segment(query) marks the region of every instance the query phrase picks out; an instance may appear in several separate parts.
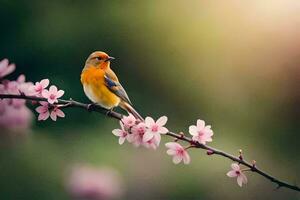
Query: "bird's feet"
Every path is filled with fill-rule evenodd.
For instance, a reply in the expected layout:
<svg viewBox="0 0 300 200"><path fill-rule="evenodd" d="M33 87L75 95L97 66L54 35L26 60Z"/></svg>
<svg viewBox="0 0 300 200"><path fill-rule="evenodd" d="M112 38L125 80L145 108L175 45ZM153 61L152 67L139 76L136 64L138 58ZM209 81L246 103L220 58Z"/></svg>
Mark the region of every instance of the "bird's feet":
<svg viewBox="0 0 300 200"><path fill-rule="evenodd" d="M92 103L87 105L87 110L91 112L92 110L93 112L93 110L97 104L96 103Z"/></svg>
<svg viewBox="0 0 300 200"><path fill-rule="evenodd" d="M113 108L109 109L108 109L106 113L107 117L108 116L113 112Z"/></svg>

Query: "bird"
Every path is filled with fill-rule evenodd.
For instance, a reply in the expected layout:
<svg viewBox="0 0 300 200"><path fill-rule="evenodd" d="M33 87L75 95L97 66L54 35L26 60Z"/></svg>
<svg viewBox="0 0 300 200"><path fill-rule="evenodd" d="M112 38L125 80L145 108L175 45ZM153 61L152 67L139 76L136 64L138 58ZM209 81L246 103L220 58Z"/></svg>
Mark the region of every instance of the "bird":
<svg viewBox="0 0 300 200"><path fill-rule="evenodd" d="M96 51L91 53L86 60L83 70L82 70L80 79L83 86L84 93L93 103L93 104L99 105L107 110L112 111L116 107L120 107L124 110L131 114L137 119L143 121L143 117L135 110L125 90L119 81L117 76L114 72L110 67L110 62L116 58L110 56L106 53L102 51Z"/></svg>

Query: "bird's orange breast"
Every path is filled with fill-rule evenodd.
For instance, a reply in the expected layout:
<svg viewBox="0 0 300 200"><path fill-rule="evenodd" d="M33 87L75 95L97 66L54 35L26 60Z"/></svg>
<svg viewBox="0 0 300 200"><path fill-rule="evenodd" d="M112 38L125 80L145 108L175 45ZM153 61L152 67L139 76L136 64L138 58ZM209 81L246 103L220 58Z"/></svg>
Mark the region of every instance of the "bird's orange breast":
<svg viewBox="0 0 300 200"><path fill-rule="evenodd" d="M110 91L105 84L105 80L104 77L105 73L102 69L94 67L95 66L91 66L86 69L83 70L81 76L81 82L83 86L85 94L86 94L89 99L95 103L97 103L104 107L108 109L118 106L119 102L120 102L120 98Z"/></svg>

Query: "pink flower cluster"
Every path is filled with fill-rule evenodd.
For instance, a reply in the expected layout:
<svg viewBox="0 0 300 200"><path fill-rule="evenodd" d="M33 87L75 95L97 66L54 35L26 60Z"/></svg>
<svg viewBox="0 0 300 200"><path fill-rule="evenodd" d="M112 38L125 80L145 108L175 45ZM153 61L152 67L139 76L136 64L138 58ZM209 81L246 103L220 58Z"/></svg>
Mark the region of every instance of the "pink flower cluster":
<svg viewBox="0 0 300 200"><path fill-rule="evenodd" d="M136 120L136 119L133 115L129 114L129 116L124 116L120 122L120 129L115 129L111 132L116 136L119 137L119 143L120 145L127 141L137 147L141 146L141 145L147 148L157 149L160 143L161 139L161 134L167 134L169 131L165 126L167 122L167 116L160 117L157 121L150 117L146 117L145 121ZM205 121L198 119L196 125L191 125L189 128L189 132L192 136L192 141L204 145L208 142L212 142L213 132L210 125L205 125ZM193 146L184 147L180 144L176 142L169 142L165 144L167 150L167 154L171 156L174 164L179 164L181 161L185 164L190 164L191 160L190 156L187 150ZM227 176L232 177L237 177L237 182L239 186L247 183L247 178L243 172L238 164L234 163L231 166L232 170L227 173ZM207 155L213 155L214 152L208 151Z"/></svg>
<svg viewBox="0 0 300 200"><path fill-rule="evenodd" d="M40 106L37 107L36 110L39 113L38 120L46 120L50 117L53 121L57 121L57 117L65 117L65 115L61 109L60 110L60 106L54 103L58 103L58 98L62 97L64 93L64 91L62 90L58 90L56 86L52 85L49 89L50 90L46 89L49 85L50 82L49 79L44 79L39 82L36 82L30 89L32 97L33 96L45 98L47 99L47 102L40 101Z"/></svg>
<svg viewBox="0 0 300 200"><path fill-rule="evenodd" d="M160 143L161 139L161 134L167 134L169 131L165 126L167 122L167 116L160 117L157 121L150 117L146 117L145 121L140 121L135 119L133 115L129 114L129 116L124 116L120 122L121 129L115 129L111 132L116 136L119 137L119 144L123 144L126 140L127 141L137 147L142 145L147 148L157 149ZM198 120L196 126L194 125L189 127L189 131L192 136L194 141L203 144L207 142L211 142L212 140L213 131L211 130L211 126L205 126L205 122L202 120ZM188 147L185 148L176 142L169 142L164 145L168 148L167 154L173 157L173 162L178 165L182 160L184 164L189 164L191 160L189 155L187 151Z"/></svg>
<svg viewBox="0 0 300 200"><path fill-rule="evenodd" d="M36 82L34 86L32 86L31 90L33 95L37 97L41 97L46 98L48 102L46 102L40 101L40 106L37 107L36 110L39 113L38 120L46 120L50 117L53 121L57 121L57 117L65 117L65 115L61 109L60 110L61 105L57 105L54 103L58 103L58 98L62 97L64 93L64 91L62 90L58 90L56 86L52 85L53 86L50 86L49 90L45 89L47 88L49 84L49 80L48 79L44 79L39 82Z"/></svg>
<svg viewBox="0 0 300 200"><path fill-rule="evenodd" d="M202 120L198 119L197 122L197 126L193 125L189 127L189 133L193 136L192 140L201 144L205 144L207 142L211 142L212 140L213 131L211 130L211 126L205 126L205 122ZM184 164L189 164L191 160L189 155L187 151L188 147L185 148L178 143L176 142L169 142L164 145L168 148L167 153L168 155L173 156L173 162L176 164L180 163L182 160Z"/></svg>
<svg viewBox="0 0 300 200"><path fill-rule="evenodd" d="M51 105L47 102L40 102L41 105L36 108L36 110L39 114L38 118L39 122L41 120L46 120L50 117L53 121L56 121L57 119L57 117L65 117L65 115L61 109L60 110L58 105Z"/></svg>
<svg viewBox="0 0 300 200"><path fill-rule="evenodd" d="M13 130L22 131L28 129L31 123L32 116L32 112L26 107L25 100L21 99L0 99L0 128L6 130ZM0 94L11 94L15 95L26 94L29 92L28 88L34 84L25 81L25 76L21 75L15 80L9 80L5 77L15 70L15 64L9 64L9 60L5 59L0 62Z"/></svg>
<svg viewBox="0 0 300 200"><path fill-rule="evenodd" d="M65 115L61 110L59 105L54 104L58 103L58 99L64 94L64 90L58 90L56 86L51 85L48 91L47 87L49 86L49 79L44 79L34 84L31 82L26 82L26 79L24 75L20 75L16 80L10 80L6 79L6 76L13 72L16 68L14 64L9 64L9 61L7 59L3 59L0 63L0 94L17 95L21 95L38 97L47 99L47 101L40 101L40 106L35 109L39 115L38 120L45 120L50 117L52 120L56 121L57 117L64 117ZM10 129L21 129L21 130L29 128L31 121L32 117L32 113L26 105L26 99L0 99L0 128Z"/></svg>
<svg viewBox="0 0 300 200"><path fill-rule="evenodd" d="M154 121L154 119L150 117L146 117L145 121L143 122L136 120L134 116L130 114L128 115L130 116L125 116L120 122L121 129L115 129L111 132L116 136L119 137L119 144L123 144L126 140L130 143L137 147L142 146L149 148L155 149L159 146L161 139L161 134L166 134L168 131L168 129L164 127L167 122L167 117L165 116L161 117L156 121Z"/></svg>

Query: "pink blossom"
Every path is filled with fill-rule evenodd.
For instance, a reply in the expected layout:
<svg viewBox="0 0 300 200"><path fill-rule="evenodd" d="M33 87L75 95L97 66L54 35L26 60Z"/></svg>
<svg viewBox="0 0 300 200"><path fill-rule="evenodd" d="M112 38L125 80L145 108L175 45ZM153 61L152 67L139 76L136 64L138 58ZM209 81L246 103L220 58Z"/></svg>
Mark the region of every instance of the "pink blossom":
<svg viewBox="0 0 300 200"><path fill-rule="evenodd" d="M48 102L40 102L41 106L37 107L36 110L39 114L38 119L39 121L43 120L43 121L48 119L50 117L54 121L58 120L57 119L57 117L65 117L65 115L62 110L60 110L58 106L50 106Z"/></svg>
<svg viewBox="0 0 300 200"><path fill-rule="evenodd" d="M146 148L150 148L156 150L158 147L160 142L161 141L156 139L158 138L153 137L152 139L148 141L143 143L143 144Z"/></svg>
<svg viewBox="0 0 300 200"><path fill-rule="evenodd" d="M189 164L190 162L190 157L188 153L185 148L184 148L179 144L175 142L170 142L165 144L165 146L168 148L167 153L169 155L173 156L173 160L174 164L178 164L179 163L183 160L184 164Z"/></svg>
<svg viewBox="0 0 300 200"><path fill-rule="evenodd" d="M38 119L39 121L43 120L47 120L49 118L50 114L49 110L49 106L48 102L40 102L41 106L39 106L36 108L36 112L39 113Z"/></svg>
<svg viewBox="0 0 300 200"><path fill-rule="evenodd" d="M15 70L15 65L13 64L9 64L9 63L8 59L2 59L4 60L0 61L0 78L2 78L11 73Z"/></svg>
<svg viewBox="0 0 300 200"><path fill-rule="evenodd" d="M123 185L122 180L118 172L111 168L97 168L92 166L86 165L77 165L72 168L70 173L67 178L66 184L66 188L72 198L80 200L101 200L118 199L122 196L123 190Z"/></svg>
<svg viewBox="0 0 300 200"><path fill-rule="evenodd" d="M166 116L161 116L156 122L150 117L146 117L145 122L147 129L147 130L143 137L143 142L146 142L152 139L153 137L159 143L161 139L161 135L159 134L166 134L168 131L168 129L164 127L168 119Z"/></svg>
<svg viewBox="0 0 300 200"><path fill-rule="evenodd" d="M136 124L136 118L131 114L127 115L129 116L124 116L121 121L123 122L124 126L125 129L127 130Z"/></svg>
<svg viewBox="0 0 300 200"><path fill-rule="evenodd" d="M243 170L241 170L239 165L235 163L232 163L231 166L232 170L227 173L227 176L230 177L237 177L237 182L240 187L242 187L242 184L246 184L247 183L247 179L246 175L241 171Z"/></svg>
<svg viewBox="0 0 300 200"><path fill-rule="evenodd" d="M143 137L146 131L146 127L145 123L141 122L140 123L132 127L131 132L132 133L128 135L128 140L131 144L132 142L134 146L139 147L139 146L144 144L143 139Z"/></svg>
<svg viewBox="0 0 300 200"><path fill-rule="evenodd" d="M212 140L213 131L211 129L211 125L205 126L205 122L202 120L198 119L197 122L197 126L193 125L189 127L189 133L193 136L192 138L193 140L198 142L202 144L206 144L206 142L211 142Z"/></svg>
<svg viewBox="0 0 300 200"><path fill-rule="evenodd" d="M64 91L62 90L58 90L57 87L52 85L49 90L46 89L42 91L42 96L45 98L47 98L48 102L51 104L57 103L58 101L57 99L61 97L62 95L63 97Z"/></svg>
<svg viewBox="0 0 300 200"><path fill-rule="evenodd" d="M116 136L119 137L119 144L122 145L125 141L128 136L128 133L124 128L123 124L120 120L120 123L121 129L115 129L111 132Z"/></svg>
<svg viewBox="0 0 300 200"><path fill-rule="evenodd" d="M57 119L57 117L59 117L64 118L65 116L64 112L60 109L59 108L58 106L54 106L54 107L51 112L50 114L50 118L54 121L58 120Z"/></svg>
<svg viewBox="0 0 300 200"><path fill-rule="evenodd" d="M35 85L33 85L31 89L33 93L32 95L42 96L42 94L43 90L44 90L48 87L49 83L49 79L44 79L39 82L36 82Z"/></svg>

